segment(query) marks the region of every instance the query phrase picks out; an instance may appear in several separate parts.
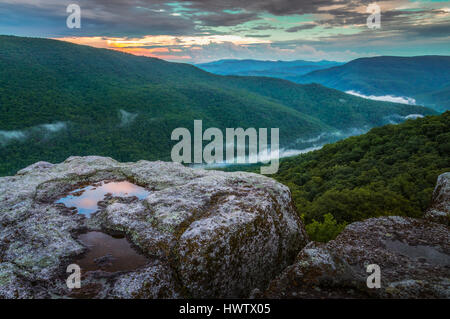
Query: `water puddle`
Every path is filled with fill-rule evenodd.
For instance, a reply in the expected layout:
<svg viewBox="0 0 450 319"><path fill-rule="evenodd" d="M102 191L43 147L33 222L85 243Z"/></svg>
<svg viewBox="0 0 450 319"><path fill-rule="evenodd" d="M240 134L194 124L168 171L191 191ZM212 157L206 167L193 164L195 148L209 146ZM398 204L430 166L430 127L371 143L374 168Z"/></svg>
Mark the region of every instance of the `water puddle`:
<svg viewBox="0 0 450 319"><path fill-rule="evenodd" d="M436 248L429 246L422 245L412 246L399 241L388 240L385 242L386 248L397 253L408 257L414 259L422 259L428 263L433 264L445 266L450 266L450 256L440 252Z"/></svg>
<svg viewBox="0 0 450 319"><path fill-rule="evenodd" d="M131 245L126 238L116 238L101 232L93 231L81 235L77 238L90 249L83 257L74 262L81 267L82 272L94 271L101 270L107 272L130 271L140 268L146 265L150 261L144 256L139 254Z"/></svg>
<svg viewBox="0 0 450 319"><path fill-rule="evenodd" d="M128 197L135 196L141 200L147 197L150 193L149 191L142 187L133 184L127 181L113 182L115 181L107 182L109 181L103 182L77 189L71 192L66 196L55 202L57 203L61 203L68 207L73 207L77 208L78 213L82 214L89 215L95 212L99 209L98 202L103 200L107 194L117 197Z"/></svg>

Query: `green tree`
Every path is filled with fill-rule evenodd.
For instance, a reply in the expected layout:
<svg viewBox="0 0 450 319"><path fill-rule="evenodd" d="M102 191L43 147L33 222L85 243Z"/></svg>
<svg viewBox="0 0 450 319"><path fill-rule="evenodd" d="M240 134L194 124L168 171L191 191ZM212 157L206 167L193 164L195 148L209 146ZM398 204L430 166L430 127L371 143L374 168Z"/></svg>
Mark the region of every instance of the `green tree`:
<svg viewBox="0 0 450 319"><path fill-rule="evenodd" d="M345 227L348 224L344 223L338 224L334 218L332 214L324 214L324 222L319 222L315 220L311 223L306 226L306 230L310 238L315 241L322 242L327 242L334 239Z"/></svg>

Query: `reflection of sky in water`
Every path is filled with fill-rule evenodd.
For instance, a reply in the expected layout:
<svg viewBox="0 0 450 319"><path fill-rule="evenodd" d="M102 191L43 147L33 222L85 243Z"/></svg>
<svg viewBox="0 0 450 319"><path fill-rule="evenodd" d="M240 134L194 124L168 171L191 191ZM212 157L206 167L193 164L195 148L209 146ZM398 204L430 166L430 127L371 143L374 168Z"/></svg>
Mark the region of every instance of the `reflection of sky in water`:
<svg viewBox="0 0 450 319"><path fill-rule="evenodd" d="M97 185L93 185L78 189L71 192L65 197L60 199L55 203L61 203L68 207L77 207L78 213L88 215L98 210L98 202L104 199L105 195L109 193L115 196L121 197L136 196L141 200L145 198L149 195L149 191L141 187L126 181L120 182L104 182Z"/></svg>

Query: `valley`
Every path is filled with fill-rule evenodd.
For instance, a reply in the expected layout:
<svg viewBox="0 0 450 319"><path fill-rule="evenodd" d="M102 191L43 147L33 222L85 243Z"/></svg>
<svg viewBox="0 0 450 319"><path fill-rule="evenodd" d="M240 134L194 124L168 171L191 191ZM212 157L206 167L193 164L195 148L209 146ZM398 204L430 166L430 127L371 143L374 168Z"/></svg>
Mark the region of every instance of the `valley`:
<svg viewBox="0 0 450 319"><path fill-rule="evenodd" d="M220 76L205 72L193 66L62 42L53 40L0 36L0 110L3 114L0 120L0 141L2 156L0 163L0 175L12 174L18 170L38 160L54 162L61 161L71 155L95 155L109 156L121 161L146 160L170 160L170 151L174 144L170 139L171 133L175 128L184 127L193 132L193 120L202 119L204 127L216 127L223 130L228 127L255 128L280 128L280 148L298 149L313 145L296 145L296 141L310 139L318 135L355 128L366 129L388 123L385 117L395 114L406 116L413 114L429 115L437 113L425 107L367 100L315 84L299 85L279 78ZM44 125L53 125L64 122L60 130L47 132Z"/></svg>
<svg viewBox="0 0 450 319"><path fill-rule="evenodd" d="M112 1L0 0L0 300L15 314L28 299L35 305L52 306L51 312L65 313L72 302L98 304L100 312L140 310L172 317L244 317L289 318L322 311L362 316L355 306L380 310L385 303L403 317L429 305L427 299L450 299L450 9L447 1L423 0L364 1L218 0L150 0ZM144 299L126 308L119 299ZM397 299L409 299L407 306Z"/></svg>

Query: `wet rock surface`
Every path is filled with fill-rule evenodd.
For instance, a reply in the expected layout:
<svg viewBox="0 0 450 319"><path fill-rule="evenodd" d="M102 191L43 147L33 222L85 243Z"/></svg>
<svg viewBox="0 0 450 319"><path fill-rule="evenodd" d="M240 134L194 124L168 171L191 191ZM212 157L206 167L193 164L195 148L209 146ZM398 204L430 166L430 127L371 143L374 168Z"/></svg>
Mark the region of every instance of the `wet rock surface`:
<svg viewBox="0 0 450 319"><path fill-rule="evenodd" d="M288 188L269 178L250 173L229 173L191 169L172 163L139 161L135 163L119 163L109 158L92 157L72 157L59 164L40 162L23 169L15 176L0 178L0 298L167 298L190 297L247 297L253 288L264 289L270 280L293 262L298 251L307 243L306 234L294 208ZM66 267L93 251L79 237L90 232L101 232L113 236L120 235L125 237L133 248L148 261L136 269L128 269L112 272L104 271L118 260L114 255L97 256L93 262L99 268L82 274L82 288L69 290L66 285ZM98 205L98 210L88 218L74 210L56 202L74 190L104 181L127 181L149 190L149 196L142 200L135 197L106 196Z"/></svg>
<svg viewBox="0 0 450 319"><path fill-rule="evenodd" d="M284 270L282 274L273 280L262 296L270 298L450 298L450 234L447 226L423 220L399 217L383 217L350 224L336 239L325 244L309 243L299 254L295 263ZM381 271L381 287L369 289L367 285L367 279L372 272L367 273L367 265L377 264Z"/></svg>

